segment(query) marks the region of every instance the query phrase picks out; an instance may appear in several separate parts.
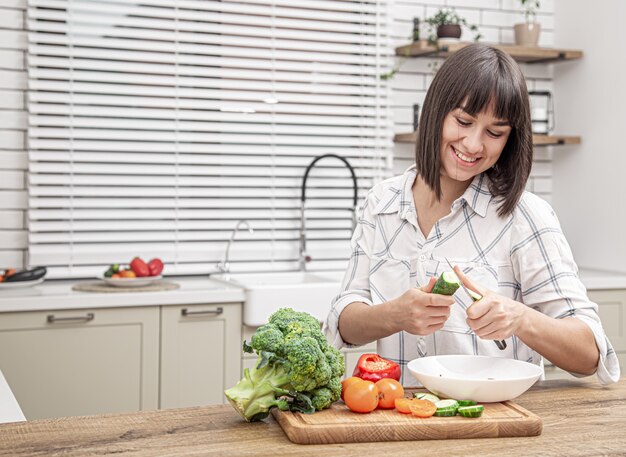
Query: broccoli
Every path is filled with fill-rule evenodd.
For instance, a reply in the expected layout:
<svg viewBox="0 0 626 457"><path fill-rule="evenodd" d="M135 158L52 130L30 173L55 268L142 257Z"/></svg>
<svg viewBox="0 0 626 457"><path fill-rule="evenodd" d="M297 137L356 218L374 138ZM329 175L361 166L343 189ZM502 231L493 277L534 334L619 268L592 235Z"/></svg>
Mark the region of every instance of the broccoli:
<svg viewBox="0 0 626 457"><path fill-rule="evenodd" d="M341 378L344 374L345 369L343 356L338 350L328 344L316 319L307 313L297 312L290 308L281 308L270 316L266 324L258 328L252 337L250 344L244 341L243 348L244 352L256 353L258 357L254 368L244 370L244 377L233 387L225 391L226 398L247 422L258 421L266 418L272 408L310 413L327 408L341 397Z"/></svg>

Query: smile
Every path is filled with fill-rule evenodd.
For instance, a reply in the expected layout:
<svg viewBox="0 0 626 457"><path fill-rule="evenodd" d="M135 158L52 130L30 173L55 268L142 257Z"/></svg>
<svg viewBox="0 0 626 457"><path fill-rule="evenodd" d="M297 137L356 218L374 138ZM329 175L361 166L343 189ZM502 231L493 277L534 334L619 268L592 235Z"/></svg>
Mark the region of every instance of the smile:
<svg viewBox="0 0 626 457"><path fill-rule="evenodd" d="M480 159L478 158L472 158L465 155L458 151L453 147L452 148L456 156L463 161L469 163L473 163Z"/></svg>

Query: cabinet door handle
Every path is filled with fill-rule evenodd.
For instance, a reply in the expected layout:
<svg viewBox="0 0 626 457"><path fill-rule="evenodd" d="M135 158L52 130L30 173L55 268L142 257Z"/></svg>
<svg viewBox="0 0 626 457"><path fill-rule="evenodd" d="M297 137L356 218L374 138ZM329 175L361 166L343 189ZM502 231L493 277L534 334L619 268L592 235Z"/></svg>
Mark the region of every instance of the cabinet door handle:
<svg viewBox="0 0 626 457"><path fill-rule="evenodd" d="M68 322L88 322L94 319L94 313L88 313L84 316L66 317L57 317L54 315L47 315L47 323Z"/></svg>
<svg viewBox="0 0 626 457"><path fill-rule="evenodd" d="M181 315L185 317L190 316L212 315L216 316L221 314L223 313L223 309L222 307L218 307L218 308L214 310L194 311L190 311L186 308L181 309Z"/></svg>

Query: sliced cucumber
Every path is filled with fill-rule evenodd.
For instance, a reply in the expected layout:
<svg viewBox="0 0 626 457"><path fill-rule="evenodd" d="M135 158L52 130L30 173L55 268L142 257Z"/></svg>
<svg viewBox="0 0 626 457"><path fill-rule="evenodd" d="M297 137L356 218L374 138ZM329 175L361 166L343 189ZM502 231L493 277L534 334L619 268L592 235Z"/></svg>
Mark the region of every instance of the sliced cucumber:
<svg viewBox="0 0 626 457"><path fill-rule="evenodd" d="M458 400L458 402L459 406L463 407L464 406L472 406L477 404L477 402L476 401L468 400Z"/></svg>
<svg viewBox="0 0 626 457"><path fill-rule="evenodd" d="M440 401L441 399L435 395L431 393L430 393L419 392L414 394L414 398L418 399L431 401L432 403L436 403Z"/></svg>
<svg viewBox="0 0 626 457"><path fill-rule="evenodd" d="M444 399L436 402L435 405L436 405L438 409L457 408L459 407L459 402L453 399Z"/></svg>
<svg viewBox="0 0 626 457"><path fill-rule="evenodd" d="M444 271L437 280L432 290L432 293L444 295L453 295L457 290L460 286L460 282L458 278L454 272L450 271Z"/></svg>
<svg viewBox="0 0 626 457"><path fill-rule="evenodd" d="M470 418L476 418L481 416L484 410L484 405L474 405L472 406L467 406L459 407L457 411L460 416Z"/></svg>
<svg viewBox="0 0 626 457"><path fill-rule="evenodd" d="M459 405L457 401L452 399L445 399L439 401L435 403L437 409L434 415L440 417L448 417L455 416L457 412Z"/></svg>

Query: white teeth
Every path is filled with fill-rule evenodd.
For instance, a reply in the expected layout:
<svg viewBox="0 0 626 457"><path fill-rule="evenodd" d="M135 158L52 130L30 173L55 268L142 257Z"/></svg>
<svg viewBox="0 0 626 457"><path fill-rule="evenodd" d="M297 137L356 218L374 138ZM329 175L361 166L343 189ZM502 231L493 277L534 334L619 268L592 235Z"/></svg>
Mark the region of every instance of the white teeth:
<svg viewBox="0 0 626 457"><path fill-rule="evenodd" d="M472 163L479 159L475 158L471 158L467 156L464 155L455 149L453 147L453 150L457 156L458 157L462 160L469 163Z"/></svg>

